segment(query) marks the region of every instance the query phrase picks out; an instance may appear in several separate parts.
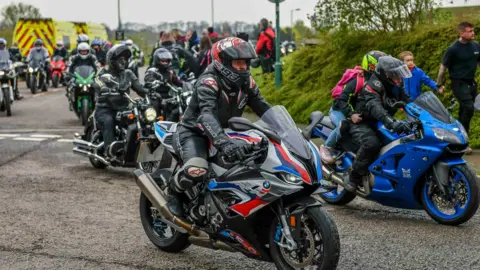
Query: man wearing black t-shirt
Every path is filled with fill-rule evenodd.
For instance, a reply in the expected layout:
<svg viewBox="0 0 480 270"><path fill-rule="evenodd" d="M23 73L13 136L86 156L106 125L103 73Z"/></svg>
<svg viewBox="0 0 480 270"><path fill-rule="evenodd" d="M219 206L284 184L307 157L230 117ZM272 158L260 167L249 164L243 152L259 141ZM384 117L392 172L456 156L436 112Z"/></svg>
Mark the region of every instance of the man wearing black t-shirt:
<svg viewBox="0 0 480 270"><path fill-rule="evenodd" d="M449 70L451 81L451 87L455 96L460 103L459 114L459 120L467 132L469 133L471 119L474 113L474 102L477 95L477 84L474 79L477 67L480 60L480 44L474 41L475 35L473 25L468 22L463 22L459 24L458 29L460 33L460 38L448 47L444 55L437 80L437 87L442 94L443 90L442 85L446 69ZM469 148L467 153L470 154L472 150Z"/></svg>

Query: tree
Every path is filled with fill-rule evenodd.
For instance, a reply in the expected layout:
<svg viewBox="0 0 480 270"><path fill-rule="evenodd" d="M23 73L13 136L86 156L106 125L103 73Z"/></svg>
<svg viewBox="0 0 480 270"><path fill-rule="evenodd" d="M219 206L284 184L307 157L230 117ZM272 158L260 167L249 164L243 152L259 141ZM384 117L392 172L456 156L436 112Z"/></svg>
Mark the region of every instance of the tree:
<svg viewBox="0 0 480 270"><path fill-rule="evenodd" d="M313 35L312 29L306 26L303 20L297 20L294 25L293 30L294 38L296 42L303 42L303 39L312 37Z"/></svg>
<svg viewBox="0 0 480 270"><path fill-rule="evenodd" d="M317 29L346 28L357 30L367 30L377 32L382 32L397 31L404 32L410 30L427 19L428 10L441 5L441 0L359 0L355 1L345 0L319 0L315 8L315 14L310 17L312 23Z"/></svg>
<svg viewBox="0 0 480 270"><path fill-rule="evenodd" d="M23 3L15 4L11 4L6 6L1 9L2 22L1 23L2 26L11 28L15 27L17 20L22 17L35 18L41 18L41 14L39 9L31 5L25 4Z"/></svg>

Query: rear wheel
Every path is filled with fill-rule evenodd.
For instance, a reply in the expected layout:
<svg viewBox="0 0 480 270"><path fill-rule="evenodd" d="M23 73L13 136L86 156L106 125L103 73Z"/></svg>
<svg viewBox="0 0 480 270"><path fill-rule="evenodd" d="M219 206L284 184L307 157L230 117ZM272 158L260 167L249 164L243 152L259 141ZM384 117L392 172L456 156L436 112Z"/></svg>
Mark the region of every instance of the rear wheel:
<svg viewBox="0 0 480 270"><path fill-rule="evenodd" d="M287 248L282 247L277 244L281 238L281 229L280 222L276 218L272 223L270 231L270 253L273 261L278 269L317 269L323 270L332 269L336 269L339 260L340 252L340 243L338 231L334 222L326 211L320 206L308 207L301 218L301 229L301 240L298 249L291 251Z"/></svg>
<svg viewBox="0 0 480 270"><path fill-rule="evenodd" d="M479 187L476 175L466 164L450 167L448 183L445 187L446 194L442 194L440 189L434 181L427 180L424 185L421 196L422 202L427 213L436 221L441 224L448 225L459 225L471 219L475 214L479 206Z"/></svg>
<svg viewBox="0 0 480 270"><path fill-rule="evenodd" d="M11 101L12 97L10 95L10 89L3 89L4 95L4 99L6 114L8 116L12 116L11 107Z"/></svg>
<svg viewBox="0 0 480 270"><path fill-rule="evenodd" d="M89 128L86 134L86 140L94 144L96 144L101 143L101 139L100 132L96 132L93 127ZM107 167L107 165L96 159L92 157L90 158L89 159L90 163L96 168L99 169L103 169Z"/></svg>
<svg viewBox="0 0 480 270"><path fill-rule="evenodd" d="M141 221L145 232L150 241L156 246L163 251L173 253L177 253L189 247L190 243L188 239L189 235L178 232L165 223L160 220L158 211L156 209L145 195L141 193L139 204ZM173 171L166 170L162 170L163 178L169 179ZM164 186L164 184L156 182L158 186Z"/></svg>

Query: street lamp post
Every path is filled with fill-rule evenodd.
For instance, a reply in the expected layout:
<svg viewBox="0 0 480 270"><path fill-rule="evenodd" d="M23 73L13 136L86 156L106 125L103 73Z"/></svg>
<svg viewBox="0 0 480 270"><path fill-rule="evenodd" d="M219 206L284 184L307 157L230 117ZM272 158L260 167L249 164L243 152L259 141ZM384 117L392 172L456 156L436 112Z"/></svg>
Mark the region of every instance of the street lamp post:
<svg viewBox="0 0 480 270"><path fill-rule="evenodd" d="M210 26L214 27L214 0L211 0L211 13L212 19L211 17L212 22L211 20L212 25Z"/></svg>
<svg viewBox="0 0 480 270"><path fill-rule="evenodd" d="M122 30L121 16L120 13L120 0L117 1L118 13L118 29L121 30Z"/></svg>
<svg viewBox="0 0 480 270"><path fill-rule="evenodd" d="M299 8L295 8L297 9L292 9L291 12L291 34L290 38L293 43L293 29L294 27L293 14L294 11L298 11L302 10Z"/></svg>
<svg viewBox="0 0 480 270"><path fill-rule="evenodd" d="M280 61L280 12L279 14L280 8L280 3L286 0L269 0L269 2L275 3L276 25L275 29L276 35L275 41L276 53L275 74L275 86L276 88L280 88L282 80L282 65Z"/></svg>

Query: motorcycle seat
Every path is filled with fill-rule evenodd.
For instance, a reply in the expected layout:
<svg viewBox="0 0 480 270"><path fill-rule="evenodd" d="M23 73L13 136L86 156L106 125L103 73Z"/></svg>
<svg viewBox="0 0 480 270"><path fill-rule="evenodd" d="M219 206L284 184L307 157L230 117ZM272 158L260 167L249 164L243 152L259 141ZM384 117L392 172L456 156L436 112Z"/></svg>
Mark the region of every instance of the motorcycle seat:
<svg viewBox="0 0 480 270"><path fill-rule="evenodd" d="M335 129L335 125L332 122L329 116L324 116L320 123L321 125L331 129Z"/></svg>

